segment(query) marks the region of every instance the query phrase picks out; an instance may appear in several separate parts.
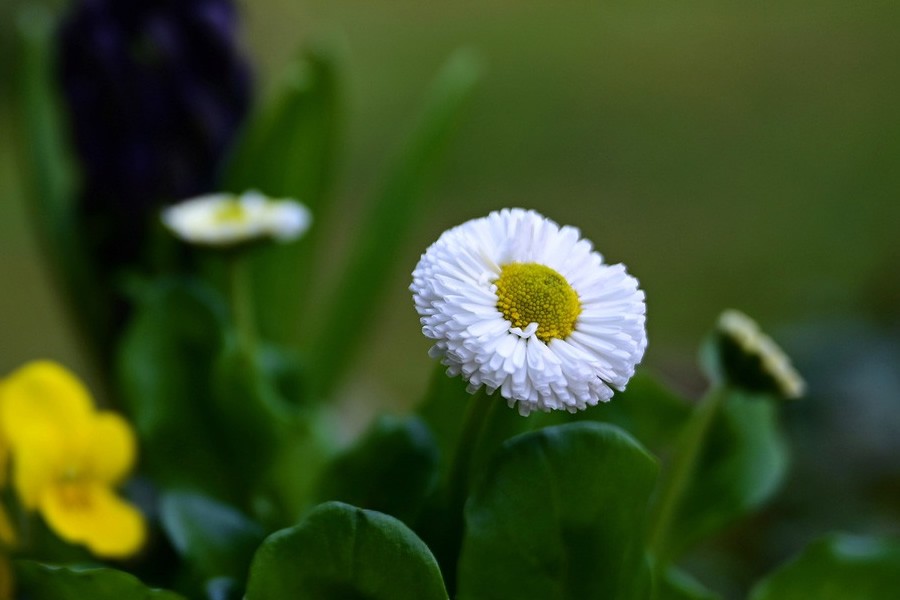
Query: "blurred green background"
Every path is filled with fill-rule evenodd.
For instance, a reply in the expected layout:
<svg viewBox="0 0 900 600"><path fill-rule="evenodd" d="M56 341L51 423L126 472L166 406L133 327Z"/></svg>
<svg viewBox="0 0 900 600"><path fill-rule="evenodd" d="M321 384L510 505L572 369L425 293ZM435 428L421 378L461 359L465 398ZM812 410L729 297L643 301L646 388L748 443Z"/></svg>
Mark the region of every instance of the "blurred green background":
<svg viewBox="0 0 900 600"><path fill-rule="evenodd" d="M427 218L408 242L387 309L372 314L374 352L357 377L386 397L416 395L429 369L405 286L418 254L446 228L503 206L533 207L561 223L578 225L611 262L624 261L648 291L650 347L646 362L664 371L692 356L696 344L722 307L740 307L767 326L852 314L890 320L897 317L900 156L898 3L889 1L841 2L835 0L762 2L568 2L485 0L452 3L260 0L243 2L246 46L258 65L258 82L265 91L300 43L320 35L340 35L347 49L348 119L338 197L349 233L358 226L353 211L368 195L415 111L430 77L453 48L468 44L481 52L489 70L454 144ZM0 369L5 371L34 356L50 356L84 369L31 235L8 129L16 113L5 109L0 138L0 336ZM24 3L6 1L2 9L3 103L8 110L15 10Z"/></svg>
<svg viewBox="0 0 900 600"><path fill-rule="evenodd" d="M321 36L339 37L346 49L347 118L336 202L341 204L333 253L320 258L324 272L341 257L345 240L365 225L358 216L417 111L430 79L454 48L470 45L482 54L488 71L452 146L423 221L406 244L384 309L373 310L369 348L342 395L359 413L371 415L380 406L409 406L419 398L431 369L406 285L419 254L445 229L503 206L532 207L561 223L577 225L611 262L624 262L647 290L650 345L645 363L689 390L696 380L695 348L723 308L736 307L756 318L787 347L810 382L811 398L785 410L797 465L784 496L772 509L723 542L756 556L740 577L747 579L800 546L799 540L830 528L897 532L900 528L900 273L900 132L899 3L894 0L825 0L644 2L465 0L449 3L402 0L243 1L246 46L255 61L261 93L269 89L298 46ZM11 104L15 15L24 2L3 0L0 12L0 374L34 357L50 357L90 374L56 296L31 229L10 130L17 117ZM724 573L716 553L694 558ZM770 533L747 550L746 540L764 526Z"/></svg>

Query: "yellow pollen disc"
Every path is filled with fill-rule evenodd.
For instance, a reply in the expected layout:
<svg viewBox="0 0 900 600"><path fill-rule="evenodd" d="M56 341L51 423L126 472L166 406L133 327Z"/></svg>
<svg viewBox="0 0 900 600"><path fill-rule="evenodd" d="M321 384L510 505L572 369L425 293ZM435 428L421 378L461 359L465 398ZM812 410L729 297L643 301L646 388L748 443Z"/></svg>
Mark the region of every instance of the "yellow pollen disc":
<svg viewBox="0 0 900 600"><path fill-rule="evenodd" d="M562 275L551 268L537 263L510 263L502 267L500 277L494 282L497 287L497 307L506 319L510 321L513 327L524 329L532 322L538 323L536 336L546 343L555 338L564 339L574 331L575 323L581 311L580 301L575 291Z"/></svg>
<svg viewBox="0 0 900 600"><path fill-rule="evenodd" d="M214 221L218 223L230 223L243 221L246 217L246 213L241 203L236 199L232 199L224 202L221 206L217 208L213 216Z"/></svg>

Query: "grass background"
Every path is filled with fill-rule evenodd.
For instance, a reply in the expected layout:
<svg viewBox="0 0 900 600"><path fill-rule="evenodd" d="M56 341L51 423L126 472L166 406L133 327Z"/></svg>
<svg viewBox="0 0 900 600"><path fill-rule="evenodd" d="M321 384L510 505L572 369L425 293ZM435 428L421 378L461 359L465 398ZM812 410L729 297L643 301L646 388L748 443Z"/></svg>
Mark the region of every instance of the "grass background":
<svg viewBox="0 0 900 600"><path fill-rule="evenodd" d="M461 0L454 3L346 0L248 0L240 4L245 20L245 44L256 65L260 89L268 89L297 46L320 35L340 36L347 50L348 121L336 200L342 207L334 256L340 256L341 241L360 227L355 210L369 197L416 109L432 74L456 46L471 45L485 57L487 75L452 148L427 217L405 247L385 310L373 311L372 353L356 372L357 385L408 405L423 388L429 364L406 287L418 254L446 228L504 206L532 207L561 223L578 225L611 262L625 262L647 290L650 344L647 363L673 374L692 361L695 346L723 307L743 308L770 329L795 322L851 316L895 320L898 314L900 148L898 3L888 1L789 0L777 2L552 2L533 0ZM9 103L15 11L25 3L15 0L0 7L3 117L0 134L0 373L36 356L49 356L87 371L39 257L16 168L19 157L7 133L16 116Z"/></svg>

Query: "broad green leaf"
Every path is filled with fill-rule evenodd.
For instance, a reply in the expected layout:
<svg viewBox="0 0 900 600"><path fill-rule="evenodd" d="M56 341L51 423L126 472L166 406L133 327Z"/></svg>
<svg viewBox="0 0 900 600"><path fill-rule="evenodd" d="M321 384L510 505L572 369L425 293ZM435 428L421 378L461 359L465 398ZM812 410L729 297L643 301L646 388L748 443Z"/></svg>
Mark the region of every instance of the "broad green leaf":
<svg viewBox="0 0 900 600"><path fill-rule="evenodd" d="M357 235L342 276L307 347L315 350L313 371L317 378L316 390L326 396L334 387L361 340L382 296L397 254L423 206L422 196L436 174L438 162L454 131L462 109L471 96L480 73L479 61L469 51L458 51L448 61L432 86L422 115L387 176L384 185L362 221L363 229Z"/></svg>
<svg viewBox="0 0 900 600"><path fill-rule="evenodd" d="M198 494L175 492L164 495L160 505L160 519L164 530L178 553L183 557L204 577L227 576L243 579L256 549L265 537L262 527L234 508Z"/></svg>
<svg viewBox="0 0 900 600"><path fill-rule="evenodd" d="M275 533L268 537L257 552L252 564L246 595L246 600L264 600L293 598L383 600L446 600L447 596L437 564L425 544L399 520L381 513L361 509L337 502L330 502L317 506L298 525Z"/></svg>
<svg viewBox="0 0 900 600"><path fill-rule="evenodd" d="M220 298L210 290L192 282L167 280L146 289L139 301L133 320L126 329L118 357L118 373L125 406L139 433L142 465L162 487L180 487L198 489L225 499L236 498L238 490L224 461L215 429L209 422L213 414L211 376L214 361L224 344L225 309Z"/></svg>
<svg viewBox="0 0 900 600"><path fill-rule="evenodd" d="M720 596L710 591L688 574L673 567L666 570L656 585L654 600L720 600Z"/></svg>
<svg viewBox="0 0 900 600"><path fill-rule="evenodd" d="M580 420L589 420L614 424L624 429L633 435L644 445L653 452L659 452L672 444L691 413L691 404L671 391L643 370L639 370L629 382L625 391L616 393L609 402L599 404L578 413L572 414L560 411L538 415L538 419L542 425L554 425Z"/></svg>
<svg viewBox="0 0 900 600"><path fill-rule="evenodd" d="M738 392L729 392L710 428L709 434L690 484L681 502L668 537L669 543L664 555L674 557L699 540L715 533L733 521L761 505L775 493L784 479L788 465L787 448L778 424L778 404L766 397L748 396Z"/></svg>
<svg viewBox="0 0 900 600"><path fill-rule="evenodd" d="M437 482L438 451L431 433L420 419L413 417L401 418L383 415L354 446L335 458L323 474L318 495L320 500L337 500L362 508L374 510L391 515L409 524L419 512L426 497Z"/></svg>
<svg viewBox="0 0 900 600"><path fill-rule="evenodd" d="M608 600L644 597L649 593L649 570L643 557L644 521L647 502L655 484L658 464L631 436L611 425L582 422L529 432L506 442L476 484L466 507L466 530L458 574L458 599L485 599L489 598Z"/></svg>
<svg viewBox="0 0 900 600"><path fill-rule="evenodd" d="M833 534L811 544L796 558L780 568L754 587L749 597L754 600L877 600L895 597L900 589L900 539L858 537L840 534Z"/></svg>
<svg viewBox="0 0 900 600"><path fill-rule="evenodd" d="M89 568L83 569L46 565L30 561L18 561L16 565L17 587L32 600L182 600L181 596L169 591L148 588L131 574L108 568Z"/></svg>
<svg viewBox="0 0 900 600"><path fill-rule="evenodd" d="M308 206L314 215L313 227L304 238L285 244L270 244L256 249L252 261L253 281L259 327L266 339L284 343L297 343L309 323L301 320L305 307L303 301L309 293L312 251L321 233L320 219L334 176L341 106L339 53L334 47L321 44L305 51L288 66L287 73L273 99L254 116L239 143L226 171L224 188L236 192L257 188L270 196L295 198Z"/></svg>

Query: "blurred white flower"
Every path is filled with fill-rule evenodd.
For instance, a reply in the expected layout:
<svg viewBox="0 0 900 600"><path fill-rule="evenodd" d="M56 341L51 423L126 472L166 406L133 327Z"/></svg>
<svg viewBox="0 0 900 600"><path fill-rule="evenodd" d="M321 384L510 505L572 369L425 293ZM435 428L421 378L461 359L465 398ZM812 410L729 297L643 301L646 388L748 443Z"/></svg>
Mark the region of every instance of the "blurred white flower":
<svg viewBox="0 0 900 600"><path fill-rule="evenodd" d="M239 195L222 193L205 195L186 200L163 210L162 220L166 227L184 241L200 245L227 246L264 238L270 238L280 241L290 241L298 238L309 228L312 218L309 209L299 202L289 199L271 199L256 191L249 191Z"/></svg>
<svg viewBox="0 0 900 600"><path fill-rule="evenodd" d="M610 399L614 389L623 390L646 350L645 299L636 279L628 274L622 264L608 265L574 227L562 227L533 211L505 209L448 230L425 251L414 271L411 289L425 336L436 341L429 354L448 366L448 375L463 375L472 394L484 385L489 392L499 389L502 396L524 416L535 410L579 410Z"/></svg>
<svg viewBox="0 0 900 600"><path fill-rule="evenodd" d="M754 391L773 393L787 399L796 399L804 394L806 385L803 379L793 367L789 358L775 342L761 330L756 322L744 313L736 310L726 310L720 315L717 326L719 352L722 374L729 383Z"/></svg>

